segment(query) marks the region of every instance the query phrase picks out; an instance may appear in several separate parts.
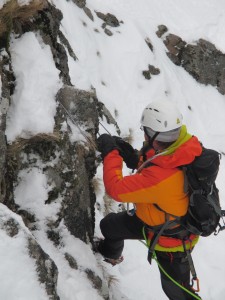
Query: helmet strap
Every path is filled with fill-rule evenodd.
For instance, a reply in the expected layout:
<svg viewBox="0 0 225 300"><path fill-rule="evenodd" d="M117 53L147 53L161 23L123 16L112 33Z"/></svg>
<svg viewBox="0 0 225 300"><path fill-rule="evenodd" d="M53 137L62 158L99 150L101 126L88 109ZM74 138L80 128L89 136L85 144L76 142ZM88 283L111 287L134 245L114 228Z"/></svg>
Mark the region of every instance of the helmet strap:
<svg viewBox="0 0 225 300"><path fill-rule="evenodd" d="M144 126L144 131L146 135L148 138L148 147L149 149L152 148L154 149L153 144L154 141L159 134L161 132L154 132L156 133L152 136L154 137L150 137L147 132L146 128Z"/></svg>
<svg viewBox="0 0 225 300"><path fill-rule="evenodd" d="M159 132L156 132L153 136L152 138L148 136L149 138L149 144L151 148L155 148L153 147L153 143L156 138L159 134Z"/></svg>

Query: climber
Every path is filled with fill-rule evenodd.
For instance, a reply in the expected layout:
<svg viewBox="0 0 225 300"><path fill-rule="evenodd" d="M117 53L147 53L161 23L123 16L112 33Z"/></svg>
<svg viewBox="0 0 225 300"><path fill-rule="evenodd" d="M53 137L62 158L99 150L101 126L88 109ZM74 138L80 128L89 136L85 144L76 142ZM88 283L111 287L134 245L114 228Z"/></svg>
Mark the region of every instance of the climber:
<svg viewBox="0 0 225 300"><path fill-rule="evenodd" d="M141 151L134 150L132 146L118 137L114 137L108 134L102 134L98 139L98 149L102 155L104 167L103 176L106 191L115 201L135 204L135 211L128 212L110 213L100 221L100 226L104 239L99 242L98 249L107 262L115 265L123 261L122 253L125 239L143 239L143 226L148 237L153 238L154 234L151 229L166 222L165 211L169 213L172 221L172 216L182 216L186 214L189 201L187 191L184 190L184 172L176 166L188 164L201 154L202 150L201 145L196 136L191 136L187 131L186 126L182 124L182 115L172 102L163 100L150 103L143 111L141 119L141 128L144 132L144 145ZM198 236L185 232L187 238L184 246L179 235L175 237L160 236L154 250L158 261L167 273L178 283L194 293L190 283L190 268L184 248L192 250L197 242ZM163 290L170 300L185 300L194 299L192 295L183 290L167 277L160 268L161 282ZM135 174L123 177L122 168L124 162L130 169L138 169ZM172 229L176 230L176 226Z"/></svg>

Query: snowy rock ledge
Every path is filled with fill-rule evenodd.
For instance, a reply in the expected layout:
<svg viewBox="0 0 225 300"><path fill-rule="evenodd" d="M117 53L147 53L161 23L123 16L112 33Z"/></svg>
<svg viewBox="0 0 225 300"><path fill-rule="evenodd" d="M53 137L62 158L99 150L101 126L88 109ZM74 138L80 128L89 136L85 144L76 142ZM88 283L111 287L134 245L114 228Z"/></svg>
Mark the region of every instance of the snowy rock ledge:
<svg viewBox="0 0 225 300"><path fill-rule="evenodd" d="M5 299L10 299L10 294L12 299L15 299L16 294L18 298L25 299L29 289L34 292L34 299L47 299L55 300L59 299L56 288L58 273L56 265L49 256L45 253L24 224L21 218L6 207L0 203L0 235L1 245L0 249L1 263L0 270L1 288L1 296ZM40 286L39 282L44 284ZM5 277L5 280L1 277Z"/></svg>

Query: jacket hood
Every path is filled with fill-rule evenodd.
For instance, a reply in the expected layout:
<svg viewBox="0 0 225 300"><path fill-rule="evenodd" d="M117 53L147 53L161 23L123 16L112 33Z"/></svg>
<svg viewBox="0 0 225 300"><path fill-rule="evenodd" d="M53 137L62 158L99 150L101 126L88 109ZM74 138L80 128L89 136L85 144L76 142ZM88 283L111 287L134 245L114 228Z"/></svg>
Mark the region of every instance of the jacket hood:
<svg viewBox="0 0 225 300"><path fill-rule="evenodd" d="M191 136L188 132L187 134L186 126L182 126L182 129L179 137L177 141L170 146L169 148L165 149L162 153L155 157L152 161L154 164L164 168L175 168L179 166L190 164L195 158L196 157L201 155L202 151L202 147L197 137L193 136ZM147 154L148 159L149 158L155 154L154 151L150 150Z"/></svg>

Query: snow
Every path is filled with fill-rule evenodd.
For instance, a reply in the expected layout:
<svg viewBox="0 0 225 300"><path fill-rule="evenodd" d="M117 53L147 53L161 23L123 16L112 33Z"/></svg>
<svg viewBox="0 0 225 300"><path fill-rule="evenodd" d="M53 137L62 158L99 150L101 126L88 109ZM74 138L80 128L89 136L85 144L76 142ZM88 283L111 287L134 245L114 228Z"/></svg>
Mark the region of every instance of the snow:
<svg viewBox="0 0 225 300"><path fill-rule="evenodd" d="M0 287L1 285L0 295L1 299L8 300L16 299L21 300L47 300L48 298L44 288L38 282L36 270L35 261L30 257L28 253L27 242L27 236L31 235L28 231L20 218L9 210L4 205L0 204L0 228L2 228L2 225L11 219L16 219L18 223L18 227L20 228L19 233L12 238L4 231L0 229L0 245L1 243L0 252L1 261L0 268ZM29 285L27 284L29 281Z"/></svg>
<svg viewBox="0 0 225 300"><path fill-rule="evenodd" d="M27 5L33 0L18 0L18 4L21 6Z"/></svg>
<svg viewBox="0 0 225 300"><path fill-rule="evenodd" d="M40 36L29 31L19 38L13 37L11 42L10 49L12 56L12 63L16 79L16 87L12 99L12 103L9 109L7 127L7 137L9 142L14 141L18 136L26 138L39 133L52 133L54 128L54 117L56 110L57 103L55 101L55 96L62 83L59 78L59 71L56 69L49 46L44 44Z"/></svg>
<svg viewBox="0 0 225 300"><path fill-rule="evenodd" d="M10 0L0 0L0 10L2 8L4 4L8 2Z"/></svg>
<svg viewBox="0 0 225 300"><path fill-rule="evenodd" d="M17 3L21 6L27 5L33 0L17 0ZM0 0L0 10L3 6L3 5L10 1L11 0Z"/></svg>
<svg viewBox="0 0 225 300"><path fill-rule="evenodd" d="M56 221L57 217L57 213L60 208L60 201L46 205L45 206L45 202L48 198L48 192L52 190L51 184L48 184L46 175L40 169L34 168L26 169L19 172L18 176L19 180L19 184L15 188L15 201L22 209L26 210L30 213L42 218L42 221L48 220Z"/></svg>
<svg viewBox="0 0 225 300"><path fill-rule="evenodd" d="M189 132L198 136L205 146L225 153L225 128L224 124L225 104L224 97L213 87L199 84L182 68L174 65L167 56L163 41L156 36L157 27L161 24L166 25L170 33L176 34L189 43L195 43L199 38L203 38L215 44L218 49L225 53L224 27L225 23L225 0L188 0L129 0L87 0L87 7L91 9L94 17L94 22L71 1L51 0L63 12L61 29L79 60L68 57L71 80L76 88L90 90L92 86L96 89L98 99L104 103L116 120L121 130L121 136L133 135L133 147L140 148L143 140L140 124L140 117L143 109L150 101L165 98L176 103L182 112ZM124 251L125 261L120 265L112 268L103 262L101 269L99 266L101 259L93 254L89 246L69 234L64 224L60 224L61 235L63 239L61 248L56 248L48 239L46 234L47 222L54 221L62 199L58 199L53 203L47 206L45 202L48 192L53 188L42 171L43 166L40 161L40 169L32 168L23 171L19 174L20 182L15 189L16 203L37 217L37 229L33 234L43 249L55 262L59 270L58 291L61 300L71 300L102 299L84 274L83 270L89 268L95 271L100 277L113 278L110 289L110 299L149 300L166 300L161 288L159 274L156 264L149 265L147 261L147 248L138 241L126 241ZM38 33L26 33L20 37L12 36L10 44L13 68L16 79L16 87L8 115L6 135L10 143L21 137L27 138L38 133L53 133L56 108L55 96L62 84L55 66L49 46L45 45ZM5 258L1 260L0 273L0 298L13 300L24 299L47 299L43 289L38 283L34 270L34 262L28 257L22 233L15 238L10 238L0 229L0 256ZM224 282L225 277L224 232L217 237L201 238L193 253L193 257L201 286L201 295L204 300L223 300L225 291ZM123 20L119 27L110 29L114 35L109 37L101 27L103 22L96 16L95 11L115 14L119 20ZM222 156L221 167L217 182L220 193L222 206L225 207L225 188L224 184L225 170L224 156ZM149 63L160 69L160 74L152 77L149 82L141 75ZM96 177L100 182L100 189L96 196L100 207L104 207L103 199L104 189L102 181L102 164L97 171ZM78 269L71 269L64 256L65 251L77 259ZM72 130L71 141L83 140L78 130L71 123ZM116 134L116 128L102 120L103 124L112 134ZM104 211L96 209L96 225L101 220ZM1 204L1 216L12 214ZM152 53L144 40L149 38L154 48ZM118 203L113 203L112 210L118 210ZM98 226L96 226L96 236L101 236ZM100 133L105 133L104 129L100 125ZM6 2L0 0L0 8Z"/></svg>

